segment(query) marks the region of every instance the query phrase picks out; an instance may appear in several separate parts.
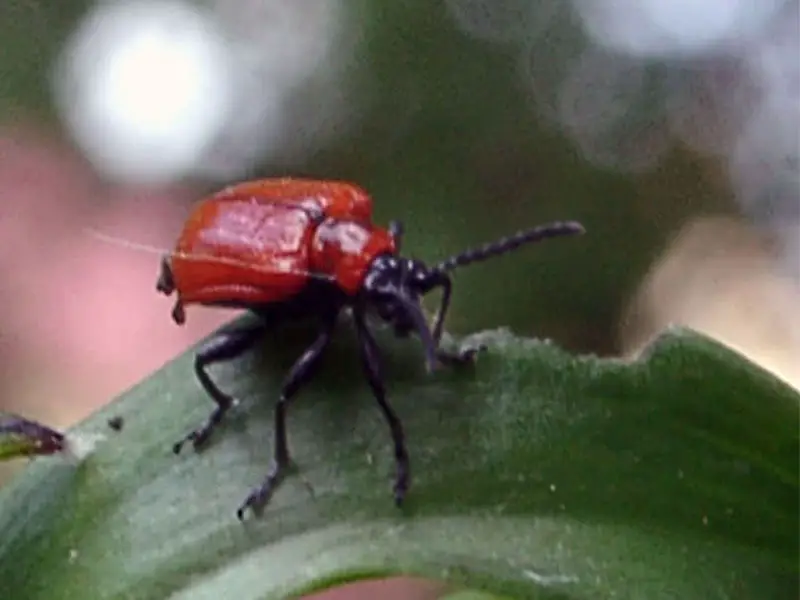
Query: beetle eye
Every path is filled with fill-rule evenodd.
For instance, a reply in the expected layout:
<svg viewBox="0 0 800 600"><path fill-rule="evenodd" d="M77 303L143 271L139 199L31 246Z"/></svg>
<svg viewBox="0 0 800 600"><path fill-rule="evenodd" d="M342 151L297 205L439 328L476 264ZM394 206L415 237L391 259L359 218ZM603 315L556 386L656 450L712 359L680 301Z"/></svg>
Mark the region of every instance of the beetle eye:
<svg viewBox="0 0 800 600"><path fill-rule="evenodd" d="M374 309L378 316L385 321L392 321L396 312L394 304L391 300L383 300L374 304Z"/></svg>

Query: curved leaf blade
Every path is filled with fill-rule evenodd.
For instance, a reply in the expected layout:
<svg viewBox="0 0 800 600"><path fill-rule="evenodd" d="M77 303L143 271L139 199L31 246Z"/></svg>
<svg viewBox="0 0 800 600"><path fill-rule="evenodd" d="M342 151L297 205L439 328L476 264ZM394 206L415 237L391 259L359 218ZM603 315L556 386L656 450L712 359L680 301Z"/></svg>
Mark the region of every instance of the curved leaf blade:
<svg viewBox="0 0 800 600"><path fill-rule="evenodd" d="M109 414L125 416L126 429L79 467L39 462L1 494L0 592L26 598L211 598L223 592L239 598L280 598L330 581L401 572L432 577L521 598L798 597L798 394L731 351L694 333L676 330L661 338L641 361L630 363L569 355L551 344L515 338L502 330L472 336L490 347L472 371L442 372L429 379L420 372L416 345L383 341L393 349L389 367L391 399L407 427L414 479L406 508L398 512L391 501L388 479L392 469L388 432L360 376L352 336L340 336L318 380L302 393L289 412L290 443L302 475L285 480L262 517L240 524L232 513L245 494L264 475L270 459L271 403L283 374L310 336L299 328L215 373L219 383L245 402L204 453L172 456L170 444L205 417L210 403L193 378L190 354L182 356L78 428L85 432L103 427Z"/></svg>

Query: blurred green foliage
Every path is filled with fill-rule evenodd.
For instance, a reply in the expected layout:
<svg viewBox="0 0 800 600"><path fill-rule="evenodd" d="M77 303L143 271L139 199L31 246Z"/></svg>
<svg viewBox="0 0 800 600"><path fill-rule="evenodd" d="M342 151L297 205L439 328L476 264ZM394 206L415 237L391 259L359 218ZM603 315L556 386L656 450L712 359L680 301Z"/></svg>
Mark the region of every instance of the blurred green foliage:
<svg viewBox="0 0 800 600"><path fill-rule="evenodd" d="M21 114L34 115L56 123L56 118L50 103L50 79L52 64L75 24L90 4L83 0L70 0L62 2L36 2L28 0L8 0L0 3L0 84L0 119L4 122L18 118Z"/></svg>
<svg viewBox="0 0 800 600"><path fill-rule="evenodd" d="M360 113L357 128L318 151L304 163L289 166L291 173L357 180L375 195L377 219L401 218L407 226L406 251L423 258L437 258L529 225L552 219L579 219L587 226L587 237L555 241L459 273L450 328L459 333L505 324L522 334L555 338L567 348L604 354L617 351L616 328L621 309L669 236L690 216L699 212L732 210L725 190L719 189L709 170L698 158L677 149L656 171L635 177L591 167L568 140L538 120L519 68L518 53L506 46L478 41L459 31L441 3L418 0L372 2L357 0L348 4L363 33L347 75L356 90L352 99ZM85 7L85 2L11 2L0 5L0 36L4 40L0 63L0 110L5 120L33 110L50 119L47 75L58 50ZM265 166L253 175L278 175Z"/></svg>

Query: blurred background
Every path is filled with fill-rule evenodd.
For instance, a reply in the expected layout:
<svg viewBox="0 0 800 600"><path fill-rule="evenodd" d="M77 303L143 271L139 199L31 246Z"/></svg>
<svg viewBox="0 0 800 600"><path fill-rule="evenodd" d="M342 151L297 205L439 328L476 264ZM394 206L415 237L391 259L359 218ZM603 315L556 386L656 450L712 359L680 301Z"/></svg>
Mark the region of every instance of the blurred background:
<svg viewBox="0 0 800 600"><path fill-rule="evenodd" d="M631 356L669 323L688 324L730 344L795 386L800 386L800 3L795 0L354 0L6 0L0 4L0 351L0 407L61 427L75 422L233 316L224 310L192 309L182 329L170 320L171 301L155 292L159 255L101 242L87 228L162 249L171 246L193 201L237 179L290 174L357 181L373 194L379 223L397 217L406 223L406 251L431 260L518 229L552 219L580 219L588 229L586 237L552 241L458 273L450 330L458 335L505 324L521 334L547 337L576 352Z"/></svg>
<svg viewBox="0 0 800 600"><path fill-rule="evenodd" d="M691 325L733 346L795 386L800 386L800 45L798 1L786 0L261 0L6 0L0 4L0 349L0 407L62 427L77 421L233 316L225 311L193 308L183 329L170 320L171 301L155 293L158 255L107 244L87 234L87 228L155 247L170 247L193 201L233 180L286 174L354 180L373 193L378 222L398 217L407 223L406 248L418 257L432 259L549 219L579 219L590 232L582 238L553 241L458 273L450 328L456 335L503 324L524 335L545 336L576 352L631 356L671 322Z"/></svg>

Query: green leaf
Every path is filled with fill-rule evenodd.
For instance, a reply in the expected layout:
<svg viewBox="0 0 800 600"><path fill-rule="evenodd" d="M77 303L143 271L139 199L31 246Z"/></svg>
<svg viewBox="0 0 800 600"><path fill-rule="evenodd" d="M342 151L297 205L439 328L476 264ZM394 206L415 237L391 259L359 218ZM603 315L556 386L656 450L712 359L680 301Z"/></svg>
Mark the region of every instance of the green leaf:
<svg viewBox="0 0 800 600"><path fill-rule="evenodd" d="M548 343L516 338L501 330L472 336L490 347L474 368L423 375L418 344L379 337L386 354L391 400L405 423L412 462L413 482L406 506L398 511L390 497L392 458L387 428L362 378L352 333L344 325L317 379L299 395L289 412L289 437L300 475L286 478L262 516L239 523L233 513L251 487L261 480L271 460L271 412L282 376L310 338L309 329L288 329L243 358L214 370L217 381L244 401L205 452L173 455L170 445L205 418L212 404L194 379L191 353L180 357L79 427L70 435L104 432L109 436L81 466L38 460L0 494L0 597L25 599L278 598L357 578L401 573L422 575L506 597L562 599L596 598L798 598L798 408L798 394L730 350L692 332L676 330L659 339L640 362L574 357ZM112 415L125 417L125 430L113 434L105 422Z"/></svg>

